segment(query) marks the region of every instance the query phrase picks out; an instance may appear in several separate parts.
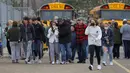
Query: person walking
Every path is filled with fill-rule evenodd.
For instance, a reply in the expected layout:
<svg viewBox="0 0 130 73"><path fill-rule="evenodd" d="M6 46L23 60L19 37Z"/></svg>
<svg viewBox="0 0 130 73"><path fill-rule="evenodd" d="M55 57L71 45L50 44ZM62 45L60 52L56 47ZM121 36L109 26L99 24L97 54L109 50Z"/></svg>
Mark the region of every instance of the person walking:
<svg viewBox="0 0 130 73"><path fill-rule="evenodd" d="M12 26L13 27L9 29L8 32L8 41L10 41L11 52L12 54L11 53L12 63L19 63L20 55L20 43L19 45L21 36L20 29L18 26L18 23L15 21L14 21Z"/></svg>
<svg viewBox="0 0 130 73"><path fill-rule="evenodd" d="M87 25L84 24L82 19L78 19L77 22L76 26L75 24L76 38L76 42L78 53L78 57L79 61L76 63L86 63L86 50L88 43L87 45L88 40L88 36L86 34L85 36L85 32L84 34L86 27L87 29Z"/></svg>
<svg viewBox="0 0 130 73"><path fill-rule="evenodd" d="M43 43L44 42L45 44L45 38L46 40L44 31L43 26L40 26L42 25L38 23L38 19L37 18L33 18L33 24L32 24L34 28L35 32L34 30L35 35L34 39L34 43L35 57L35 62L38 63L42 63L41 59L42 57L42 52L41 43Z"/></svg>
<svg viewBox="0 0 130 73"><path fill-rule="evenodd" d="M59 45L58 41L59 43L58 34L59 34L58 27L57 27L55 22L51 21L49 30L48 31L48 35L47 36L49 39L49 50L51 62L51 64L56 64L54 63L58 64L59 62L59 47L58 43ZM56 59L56 63L55 61Z"/></svg>
<svg viewBox="0 0 130 73"><path fill-rule="evenodd" d="M129 48L130 42L130 23L127 23L127 22L126 18L123 23L125 24L121 27L120 31L122 35L123 45L124 43L123 47L124 45L125 57L125 58L130 59L130 46Z"/></svg>
<svg viewBox="0 0 130 73"><path fill-rule="evenodd" d="M110 29L108 23L105 23L104 25L104 29L102 31L102 40L103 54L103 65L105 66L108 64L106 63L107 57L107 52L109 55L110 65L113 65L113 60L112 62L113 58L113 51L112 53L113 49L113 39L114 41L113 37L113 33L111 29L111 27Z"/></svg>
<svg viewBox="0 0 130 73"><path fill-rule="evenodd" d="M33 26L29 24L29 18L28 17L24 17L23 20L23 25L20 26L21 31L20 29L21 33L21 39L23 43L24 52L25 58L26 56L25 63L28 64L30 56L31 56L32 50L32 42L34 42L34 40L35 34Z"/></svg>
<svg viewBox="0 0 130 73"><path fill-rule="evenodd" d="M11 51L10 42L8 40L7 34L8 35L7 33L10 28L12 28L13 21L11 20L10 19L7 23L7 27L5 29L5 34L7 43L6 47L7 45L7 48L8 52L10 58L11 56Z"/></svg>
<svg viewBox="0 0 130 73"><path fill-rule="evenodd" d="M102 33L101 29L98 25L94 20L91 20L90 26L89 24L85 31L85 35L88 35L88 43L89 47L90 59L90 64L89 69L92 70L93 70L93 66L94 52L96 51L97 62L98 64L97 69L100 70L101 68L101 64L100 66L101 60L100 52L101 50L101 43Z"/></svg>
<svg viewBox="0 0 130 73"><path fill-rule="evenodd" d="M116 21L114 24L114 29L113 27L114 33L113 31L114 35L114 42L113 53L113 57L115 60L115 58L119 59L120 57L120 47L122 42L121 37L120 28L118 27L118 23Z"/></svg>
<svg viewBox="0 0 130 73"><path fill-rule="evenodd" d="M64 20L60 18L59 20L58 18L58 23L59 37L59 41L61 53L61 62L62 60L61 64L65 64L69 62L71 62L72 52L70 47L71 45L71 27L70 23L71 25L70 20Z"/></svg>

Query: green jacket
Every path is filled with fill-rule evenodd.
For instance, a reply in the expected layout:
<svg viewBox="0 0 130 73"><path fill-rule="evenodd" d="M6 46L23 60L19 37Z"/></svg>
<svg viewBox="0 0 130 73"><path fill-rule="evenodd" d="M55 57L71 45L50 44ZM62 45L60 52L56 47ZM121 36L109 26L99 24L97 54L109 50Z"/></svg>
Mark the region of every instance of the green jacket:
<svg viewBox="0 0 130 73"><path fill-rule="evenodd" d="M113 28L114 34L114 44L121 44L122 43L120 30L119 28L117 29L118 28Z"/></svg>

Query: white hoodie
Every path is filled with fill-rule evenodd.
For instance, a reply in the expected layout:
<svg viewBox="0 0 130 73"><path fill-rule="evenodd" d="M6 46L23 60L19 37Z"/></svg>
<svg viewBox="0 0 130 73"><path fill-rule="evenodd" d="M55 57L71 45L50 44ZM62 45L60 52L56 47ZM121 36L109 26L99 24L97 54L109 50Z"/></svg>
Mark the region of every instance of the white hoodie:
<svg viewBox="0 0 130 73"><path fill-rule="evenodd" d="M101 28L98 26L88 26L85 31L85 35L88 35L88 45L92 45L101 46L101 42L102 34Z"/></svg>

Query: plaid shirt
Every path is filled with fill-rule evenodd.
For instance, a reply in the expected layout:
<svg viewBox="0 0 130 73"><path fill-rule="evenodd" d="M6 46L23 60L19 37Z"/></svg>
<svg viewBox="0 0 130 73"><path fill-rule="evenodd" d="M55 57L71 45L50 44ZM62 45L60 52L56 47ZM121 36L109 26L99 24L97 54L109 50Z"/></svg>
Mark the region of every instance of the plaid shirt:
<svg viewBox="0 0 130 73"><path fill-rule="evenodd" d="M88 40L88 36L85 35L85 30L87 27L87 25L83 24L81 25L77 24L75 25L76 37L76 41L77 43L81 43L85 40Z"/></svg>

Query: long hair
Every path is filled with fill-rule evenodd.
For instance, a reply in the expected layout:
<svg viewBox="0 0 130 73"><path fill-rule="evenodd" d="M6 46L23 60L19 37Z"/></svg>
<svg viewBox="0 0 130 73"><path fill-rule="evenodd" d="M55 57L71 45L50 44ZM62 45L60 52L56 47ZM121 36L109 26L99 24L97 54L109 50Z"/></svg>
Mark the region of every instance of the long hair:
<svg viewBox="0 0 130 73"><path fill-rule="evenodd" d="M50 29L51 27L53 34L55 31L53 27L53 23L57 24L53 21L51 21L50 24Z"/></svg>
<svg viewBox="0 0 130 73"><path fill-rule="evenodd" d="M114 24L114 28L118 29L118 23L116 21Z"/></svg>

